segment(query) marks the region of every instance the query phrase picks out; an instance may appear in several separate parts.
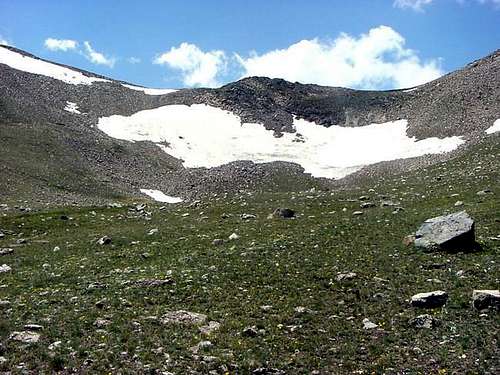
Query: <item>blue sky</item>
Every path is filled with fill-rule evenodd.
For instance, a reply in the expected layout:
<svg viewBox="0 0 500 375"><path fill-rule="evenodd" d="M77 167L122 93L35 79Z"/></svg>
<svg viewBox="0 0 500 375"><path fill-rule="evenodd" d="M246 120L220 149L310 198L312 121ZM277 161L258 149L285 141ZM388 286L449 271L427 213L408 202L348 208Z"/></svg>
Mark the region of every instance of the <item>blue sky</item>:
<svg viewBox="0 0 500 375"><path fill-rule="evenodd" d="M486 55L500 47L500 0L370 0L348 1L325 0L305 1L291 0L143 1L98 1L0 0L0 40L44 58L88 70L114 78L150 87L166 88L216 86L249 75L264 75L302 82L370 89L382 89L417 85Z"/></svg>

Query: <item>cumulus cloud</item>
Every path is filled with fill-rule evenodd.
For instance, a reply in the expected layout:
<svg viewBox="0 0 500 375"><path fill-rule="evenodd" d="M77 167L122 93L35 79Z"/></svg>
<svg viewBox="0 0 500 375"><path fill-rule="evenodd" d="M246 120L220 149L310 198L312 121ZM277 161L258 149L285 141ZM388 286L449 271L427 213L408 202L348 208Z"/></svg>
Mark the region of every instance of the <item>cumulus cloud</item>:
<svg viewBox="0 0 500 375"><path fill-rule="evenodd" d="M165 65L173 69L180 70L182 74L184 84L191 87L196 86L214 87L220 85L216 77L226 69L227 59L224 51L216 50L205 52L195 45L185 42L177 47L172 47L169 51L162 54L155 58L153 62L156 64Z"/></svg>
<svg viewBox="0 0 500 375"><path fill-rule="evenodd" d="M94 50L88 41L84 41L84 46L85 50L83 51L83 55L91 62L98 65L104 65L113 68L116 61L116 59L107 57L103 54Z"/></svg>
<svg viewBox="0 0 500 375"><path fill-rule="evenodd" d="M64 39L47 38L44 43L45 48L46 48L52 51L63 51L65 52L69 50L74 50L78 47L78 42L74 40Z"/></svg>
<svg viewBox="0 0 500 375"><path fill-rule="evenodd" d="M317 39L299 41L285 49L274 50L260 55L253 53L247 58L235 55L245 71L244 76L267 76L273 78L281 78L291 81L298 81L302 83L313 83L331 86L343 86L355 88L370 89L400 88L415 86L432 80L442 75L439 60L434 59L425 62L421 61L416 52L405 47L405 38L391 28L386 26L379 26L356 38L344 33L331 42L323 42Z"/></svg>

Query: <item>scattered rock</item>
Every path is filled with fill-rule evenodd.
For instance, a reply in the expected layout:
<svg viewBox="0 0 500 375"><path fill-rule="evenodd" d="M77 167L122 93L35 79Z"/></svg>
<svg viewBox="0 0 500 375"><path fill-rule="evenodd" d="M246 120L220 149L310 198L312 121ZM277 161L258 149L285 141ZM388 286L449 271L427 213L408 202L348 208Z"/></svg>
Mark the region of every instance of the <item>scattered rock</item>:
<svg viewBox="0 0 500 375"><path fill-rule="evenodd" d="M233 233L227 238L232 241L237 240L241 237L238 234L234 233Z"/></svg>
<svg viewBox="0 0 500 375"><path fill-rule="evenodd" d="M495 308L500 309L500 290L474 290L472 296L472 303L475 308L479 310L490 308Z"/></svg>
<svg viewBox="0 0 500 375"><path fill-rule="evenodd" d="M378 325L372 322L367 318L364 318L363 321L363 328L366 330L374 329L378 327Z"/></svg>
<svg viewBox="0 0 500 375"><path fill-rule="evenodd" d="M242 335L245 337L255 337L258 335L258 331L256 327L254 326L245 327L242 332Z"/></svg>
<svg viewBox="0 0 500 375"><path fill-rule="evenodd" d="M40 338L40 334L33 332L27 331L23 331L19 332L15 331L10 335L9 339L11 340L29 344L37 343L38 342Z"/></svg>
<svg viewBox="0 0 500 375"><path fill-rule="evenodd" d="M104 319L99 318L95 320L94 325L97 328L104 328L110 324L112 322L108 321L110 320Z"/></svg>
<svg viewBox="0 0 500 375"><path fill-rule="evenodd" d="M256 215L243 213L241 216L242 221L243 220L247 220L254 219L256 218Z"/></svg>
<svg viewBox="0 0 500 375"><path fill-rule="evenodd" d="M398 203L391 201L386 200L381 202L381 207L385 207L398 206Z"/></svg>
<svg viewBox="0 0 500 375"><path fill-rule="evenodd" d="M212 241L212 245L216 246L220 246L223 245L224 241L223 239L215 239Z"/></svg>
<svg viewBox="0 0 500 375"><path fill-rule="evenodd" d="M155 234L158 233L159 230L156 228L154 228L150 230L147 234L150 236Z"/></svg>
<svg viewBox="0 0 500 375"><path fill-rule="evenodd" d="M363 212L361 211L354 211L353 214L353 216L356 216L363 215Z"/></svg>
<svg viewBox="0 0 500 375"><path fill-rule="evenodd" d="M5 264L2 264L0 267L0 273L10 272L12 269L11 267Z"/></svg>
<svg viewBox="0 0 500 375"><path fill-rule="evenodd" d="M44 327L40 325L34 324L26 324L24 327L25 330L30 331L38 331L43 330Z"/></svg>
<svg viewBox="0 0 500 375"><path fill-rule="evenodd" d="M361 204L360 203L360 208L364 209L371 208L376 206L375 203L371 202L365 202Z"/></svg>
<svg viewBox="0 0 500 375"><path fill-rule="evenodd" d="M459 207L464 205L464 202L462 201L456 201L454 205L455 207Z"/></svg>
<svg viewBox="0 0 500 375"><path fill-rule="evenodd" d="M175 283L173 279L171 278L167 278L165 279L147 279L134 281L133 284L138 287L159 287L167 285L171 285Z"/></svg>
<svg viewBox="0 0 500 375"><path fill-rule="evenodd" d="M98 245L106 245L111 244L112 240L111 238L107 236L104 236L100 238L97 242Z"/></svg>
<svg viewBox="0 0 500 375"><path fill-rule="evenodd" d="M489 194L493 194L493 191L490 189L483 189L485 190L478 191L476 194L479 196L487 195Z"/></svg>
<svg viewBox="0 0 500 375"><path fill-rule="evenodd" d="M207 316L203 314L191 312L182 310L175 311L169 312L162 317L161 323L166 324L172 324L193 325L198 325L203 323L207 320Z"/></svg>
<svg viewBox="0 0 500 375"><path fill-rule="evenodd" d="M10 254L14 252L14 249L10 248L0 248L0 256L6 255Z"/></svg>
<svg viewBox="0 0 500 375"><path fill-rule="evenodd" d="M199 327L199 330L202 335L211 335L211 334L219 329L221 325L219 322L214 321L211 321L207 324L209 325L206 325Z"/></svg>
<svg viewBox="0 0 500 375"><path fill-rule="evenodd" d="M415 307L430 308L435 308L444 306L448 299L448 295L445 291L437 290L439 291L426 292L417 294L411 297L411 305Z"/></svg>
<svg viewBox="0 0 500 375"><path fill-rule="evenodd" d="M278 208L273 212L273 216L277 217L286 218L293 218L295 215L295 211L291 209L287 208Z"/></svg>
<svg viewBox="0 0 500 375"><path fill-rule="evenodd" d="M420 329L430 329L435 327L438 325L439 321L430 315L428 314L424 314L416 317L410 320L410 324L414 327Z"/></svg>
<svg viewBox="0 0 500 375"><path fill-rule="evenodd" d="M253 370L251 374L254 375L283 375L287 374L283 371L275 368L269 368L261 367L254 370Z"/></svg>
<svg viewBox="0 0 500 375"><path fill-rule="evenodd" d="M436 217L426 220L416 232L416 238L414 243L417 248L421 248L426 251L447 250L470 250L476 247L474 228L474 222L464 210L460 212L448 215Z"/></svg>
<svg viewBox="0 0 500 375"><path fill-rule="evenodd" d="M0 308L9 308L11 306L11 302L6 300L0 300Z"/></svg>
<svg viewBox="0 0 500 375"><path fill-rule="evenodd" d="M62 344L62 341L56 341L54 342L48 346L48 350L50 351L54 351L58 349Z"/></svg>
<svg viewBox="0 0 500 375"><path fill-rule="evenodd" d="M199 342L196 346L190 348L191 351L196 354L197 353L201 350L201 351L209 349L213 347L213 345L211 341L210 341L207 340Z"/></svg>
<svg viewBox="0 0 500 375"><path fill-rule="evenodd" d="M341 273L336 275L336 280L340 282L341 281L347 281L355 279L357 276L357 274L353 272L349 272L347 273Z"/></svg>
<svg viewBox="0 0 500 375"><path fill-rule="evenodd" d="M366 201L370 199L368 196L364 195L362 197L361 195L358 199L361 201Z"/></svg>

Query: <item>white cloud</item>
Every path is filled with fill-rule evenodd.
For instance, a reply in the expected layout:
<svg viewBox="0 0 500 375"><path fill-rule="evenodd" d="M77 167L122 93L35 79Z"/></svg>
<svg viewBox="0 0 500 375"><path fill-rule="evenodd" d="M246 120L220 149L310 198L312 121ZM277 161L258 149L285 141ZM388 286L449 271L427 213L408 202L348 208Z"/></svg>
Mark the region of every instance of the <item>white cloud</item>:
<svg viewBox="0 0 500 375"><path fill-rule="evenodd" d="M245 71L244 76L267 76L273 78L282 78L292 82L313 83L331 86L343 86L367 89L399 88L415 86L437 78L443 74L438 60L431 60L423 63L414 51L405 47L405 38L391 28L386 26L379 26L356 38L344 33L332 42L323 42L316 39L299 41L285 49L274 50L260 55L254 53L248 58L235 55Z"/></svg>
<svg viewBox="0 0 500 375"><path fill-rule="evenodd" d="M204 52L194 44L184 42L178 47L173 47L167 52L160 55L152 61L156 64L166 65L173 69L181 70L184 84L188 86L197 86L214 87L219 85L217 78L218 74L224 71L226 67L227 59L225 53L220 50L215 50Z"/></svg>
<svg viewBox="0 0 500 375"><path fill-rule="evenodd" d="M65 39L61 39L49 38L45 40L44 45L46 48L52 51L63 51L74 50L78 47L78 42L73 40Z"/></svg>
<svg viewBox="0 0 500 375"><path fill-rule="evenodd" d="M393 6L398 8L405 9L409 8L415 11L422 11L424 6L429 5L434 0L396 0L393 2Z"/></svg>
<svg viewBox="0 0 500 375"><path fill-rule="evenodd" d="M135 64L141 63L141 59L136 57L129 57L128 59L127 57L127 62L134 65Z"/></svg>
<svg viewBox="0 0 500 375"><path fill-rule="evenodd" d="M435 0L394 0L393 5L395 7L403 9L411 9L418 12L423 12L423 7L430 4ZM456 0L457 3L462 4L469 2L476 2L482 5L485 4L491 4L495 9L500 9L500 0Z"/></svg>
<svg viewBox="0 0 500 375"><path fill-rule="evenodd" d="M113 68L116 61L116 59L107 57L101 53L94 50L88 41L85 41L84 44L85 50L82 54L91 62L98 65L104 65Z"/></svg>

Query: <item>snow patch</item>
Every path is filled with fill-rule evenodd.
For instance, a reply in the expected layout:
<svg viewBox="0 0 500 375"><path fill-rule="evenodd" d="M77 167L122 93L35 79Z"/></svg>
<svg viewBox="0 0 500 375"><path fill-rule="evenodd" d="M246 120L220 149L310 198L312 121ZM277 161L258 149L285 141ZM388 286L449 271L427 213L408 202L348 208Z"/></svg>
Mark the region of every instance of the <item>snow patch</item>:
<svg viewBox="0 0 500 375"><path fill-rule="evenodd" d="M163 89L147 88L136 86L125 84L120 84L123 86L130 89L137 91L141 91L149 95L161 95L168 94L174 92L179 90L171 89Z"/></svg>
<svg viewBox="0 0 500 375"><path fill-rule="evenodd" d="M29 73L42 75L60 80L66 83L75 85L80 84L89 85L95 82L109 82L108 80L100 78L86 76L80 72L48 62L29 57L4 47L0 47L0 64L4 64L18 70L24 71Z"/></svg>
<svg viewBox="0 0 500 375"><path fill-rule="evenodd" d="M76 103L67 101L64 110L69 112L77 114L81 114L82 113L78 110L78 106Z"/></svg>
<svg viewBox="0 0 500 375"><path fill-rule="evenodd" d="M418 141L406 135L407 120L402 120L353 128L349 127L333 126L327 128L305 120L294 119L295 133L285 133L279 138L274 137L272 131L267 130L260 124L240 122L240 118L233 113L203 104L189 106L183 105L171 105L149 110L140 111L130 116L115 115L98 119L98 128L112 137L130 141L153 141L167 153L183 161L183 165L188 168L201 167L214 167L240 160L248 160L258 163L277 161L286 161L300 164L309 173L316 177L341 178L358 170L364 166L378 162L452 151L465 141L459 137L431 138Z"/></svg>
<svg viewBox="0 0 500 375"><path fill-rule="evenodd" d="M166 195L162 192L158 190L146 189L139 189L142 193L147 195L153 199L160 202L167 203L179 203L183 201L184 200L178 197L174 197Z"/></svg>
<svg viewBox="0 0 500 375"><path fill-rule="evenodd" d="M500 131L500 119L497 119L491 127L486 130L487 135L488 134L492 134Z"/></svg>

